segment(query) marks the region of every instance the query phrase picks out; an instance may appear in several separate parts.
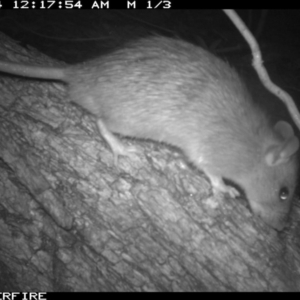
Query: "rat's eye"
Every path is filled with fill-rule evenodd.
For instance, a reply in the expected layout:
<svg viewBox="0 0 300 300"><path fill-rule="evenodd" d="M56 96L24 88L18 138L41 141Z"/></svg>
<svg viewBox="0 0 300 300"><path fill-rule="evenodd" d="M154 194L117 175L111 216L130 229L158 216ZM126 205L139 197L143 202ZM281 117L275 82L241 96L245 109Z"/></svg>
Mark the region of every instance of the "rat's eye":
<svg viewBox="0 0 300 300"><path fill-rule="evenodd" d="M289 191L287 187L282 187L279 192L279 196L280 200L284 201L288 199L289 195Z"/></svg>

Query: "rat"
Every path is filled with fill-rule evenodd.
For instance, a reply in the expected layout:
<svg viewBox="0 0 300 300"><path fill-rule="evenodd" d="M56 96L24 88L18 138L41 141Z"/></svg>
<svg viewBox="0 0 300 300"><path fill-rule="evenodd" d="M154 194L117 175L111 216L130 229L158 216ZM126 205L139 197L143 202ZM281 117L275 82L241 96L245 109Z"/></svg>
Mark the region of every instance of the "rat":
<svg viewBox="0 0 300 300"><path fill-rule="evenodd" d="M240 192L232 186L225 184L224 179L228 179L244 190L252 211L276 230L282 230L285 226L291 207L297 179L298 163L296 153L299 147L299 142L290 124L282 120L273 125L264 111L254 103L246 87L235 70L227 63L205 49L180 39L157 36L149 36L130 42L111 52L93 60L76 65L59 68L34 66L0 60L0 71L21 76L60 81L66 83L69 100L82 107L95 116L100 133L110 146L116 162L119 155L130 156L137 150L134 146L126 146L113 133L135 138L147 139L172 145L182 150L188 160L207 175L211 182L214 193L223 192L233 197L239 196Z"/></svg>

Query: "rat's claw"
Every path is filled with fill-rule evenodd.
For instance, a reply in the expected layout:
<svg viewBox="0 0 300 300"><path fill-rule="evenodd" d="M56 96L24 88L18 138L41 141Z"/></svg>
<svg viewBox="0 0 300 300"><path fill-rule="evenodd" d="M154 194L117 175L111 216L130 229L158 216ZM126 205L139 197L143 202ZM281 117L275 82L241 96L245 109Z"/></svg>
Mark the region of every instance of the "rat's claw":
<svg viewBox="0 0 300 300"><path fill-rule="evenodd" d="M240 195L239 191L235 188L230 186L226 186L226 191L224 192L226 192L231 196L229 197L235 198L239 196L240 196Z"/></svg>

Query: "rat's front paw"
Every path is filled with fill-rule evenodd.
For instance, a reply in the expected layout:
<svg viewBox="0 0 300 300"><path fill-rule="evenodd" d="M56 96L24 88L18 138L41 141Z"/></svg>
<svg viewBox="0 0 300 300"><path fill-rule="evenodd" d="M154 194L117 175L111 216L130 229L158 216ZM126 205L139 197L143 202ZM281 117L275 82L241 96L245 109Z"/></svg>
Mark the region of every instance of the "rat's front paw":
<svg viewBox="0 0 300 300"><path fill-rule="evenodd" d="M225 185L224 190L221 191L227 193L231 196L229 197L235 198L239 196L240 196L240 195L239 191L235 188L230 186L228 186L224 184Z"/></svg>
<svg viewBox="0 0 300 300"><path fill-rule="evenodd" d="M213 189L214 194L219 192L226 193L227 193L231 196L229 197L235 198L239 196L241 196L240 195L239 191L235 188L231 186L226 185L221 177L218 177L213 175L207 174L211 182Z"/></svg>

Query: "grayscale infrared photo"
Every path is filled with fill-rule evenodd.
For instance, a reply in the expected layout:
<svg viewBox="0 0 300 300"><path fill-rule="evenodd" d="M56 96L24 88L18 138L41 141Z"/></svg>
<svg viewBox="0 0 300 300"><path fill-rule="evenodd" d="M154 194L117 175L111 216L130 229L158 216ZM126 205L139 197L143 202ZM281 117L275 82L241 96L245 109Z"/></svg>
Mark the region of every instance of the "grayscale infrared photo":
<svg viewBox="0 0 300 300"><path fill-rule="evenodd" d="M256 10L172 8L170 1L162 1L162 9L149 9L150 0L144 9L124 8L89 9L81 5L82 1L64 1L65 7L49 8L56 1L22 1L23 10L18 1L11 1L12 9L3 9L4 1L0 1L0 202L0 292L36 292L77 292L253 292L300 291L300 212L299 185L300 91L297 84L300 79L300 10Z"/></svg>

